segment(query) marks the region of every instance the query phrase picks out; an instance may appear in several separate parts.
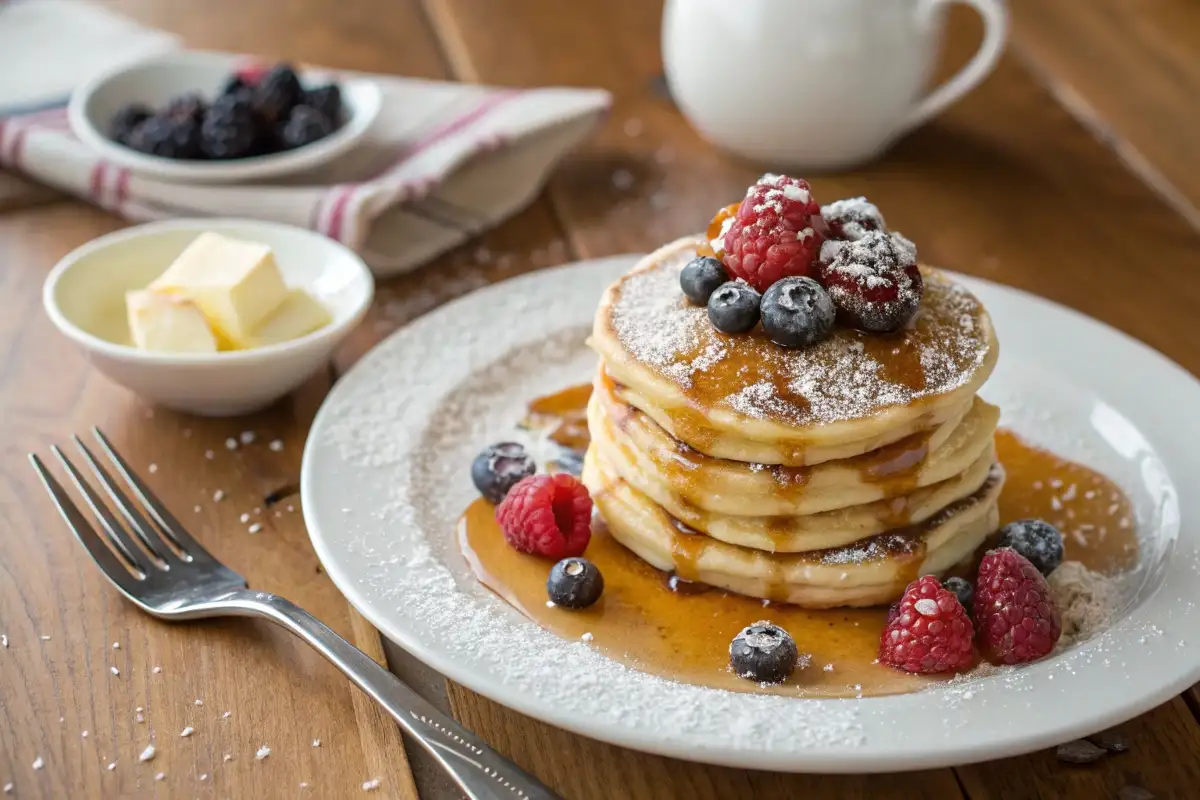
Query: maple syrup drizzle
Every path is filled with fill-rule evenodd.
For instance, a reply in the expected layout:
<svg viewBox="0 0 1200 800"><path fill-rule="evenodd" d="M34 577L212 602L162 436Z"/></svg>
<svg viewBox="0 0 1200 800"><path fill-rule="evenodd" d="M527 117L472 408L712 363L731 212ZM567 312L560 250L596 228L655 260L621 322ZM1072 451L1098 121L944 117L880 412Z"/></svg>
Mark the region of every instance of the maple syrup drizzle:
<svg viewBox="0 0 1200 800"><path fill-rule="evenodd" d="M657 570L620 545L597 517L586 555L604 574L605 592L592 608L574 611L548 605L545 584L551 564L545 559L515 551L505 543L490 504L479 498L466 509L458 525L459 546L476 578L523 614L564 639L578 641L590 633L589 646L636 669L686 683L738 691L813 697L854 697L912 692L947 677L912 676L875 663L880 633L886 621L885 608L810 610L741 596L693 582L684 568L671 575ZM1047 520L1064 531L1066 557L1108 572L1135 564L1138 554L1131 504L1117 486L1099 473L1028 444L1014 433L1002 429L996 433L997 453L1008 474L1000 500L1001 524L1030 516ZM728 644L739 629L765 618L789 631L810 661L782 685L762 687L728 672ZM569 447L587 446L576 425L591 389L581 385L530 403L530 418L556 431L571 419ZM687 564L704 545L704 536L678 521L679 563ZM920 559L912 561L914 575Z"/></svg>

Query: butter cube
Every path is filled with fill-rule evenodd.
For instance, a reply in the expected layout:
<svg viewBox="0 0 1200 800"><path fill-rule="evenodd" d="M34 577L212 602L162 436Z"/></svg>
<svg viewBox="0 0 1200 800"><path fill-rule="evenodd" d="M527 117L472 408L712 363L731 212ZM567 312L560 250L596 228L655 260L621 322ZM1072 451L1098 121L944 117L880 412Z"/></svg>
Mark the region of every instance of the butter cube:
<svg viewBox="0 0 1200 800"><path fill-rule="evenodd" d="M128 292L126 296L127 315L132 338L136 347L142 350L176 353L216 353L217 342L203 314L195 304L185 298L143 290Z"/></svg>
<svg viewBox="0 0 1200 800"><path fill-rule="evenodd" d="M284 301L287 289L269 247L263 244L233 239L209 231L197 237L150 286L152 290L179 295L195 303L203 311L224 349L246 347L247 336Z"/></svg>
<svg viewBox="0 0 1200 800"><path fill-rule="evenodd" d="M297 288L289 291L285 299L245 340L244 347L261 347L298 338L318 329L331 322L331 317L327 309L304 290Z"/></svg>

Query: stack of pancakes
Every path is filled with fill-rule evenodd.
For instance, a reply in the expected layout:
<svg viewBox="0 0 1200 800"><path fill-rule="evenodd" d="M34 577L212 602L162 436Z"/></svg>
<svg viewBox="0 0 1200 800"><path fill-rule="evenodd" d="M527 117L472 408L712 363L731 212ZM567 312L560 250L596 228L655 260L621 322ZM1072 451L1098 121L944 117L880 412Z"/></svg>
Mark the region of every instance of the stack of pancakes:
<svg viewBox="0 0 1200 800"><path fill-rule="evenodd" d="M591 440L582 477L613 537L646 561L679 577L748 595L815 608L872 605L894 601L918 574L939 574L970 557L996 525L1003 473L996 460L993 436L1000 412L975 395L994 367L999 352L988 314L974 296L936 271L922 268L926 288L918 316L900 333L880 336L838 327L827 340L808 348L788 349L770 342L760 330L729 336L711 328L705 308L690 304L679 288L679 273L705 241L688 237L659 249L609 288L598 307L591 343L602 357L587 413Z"/></svg>

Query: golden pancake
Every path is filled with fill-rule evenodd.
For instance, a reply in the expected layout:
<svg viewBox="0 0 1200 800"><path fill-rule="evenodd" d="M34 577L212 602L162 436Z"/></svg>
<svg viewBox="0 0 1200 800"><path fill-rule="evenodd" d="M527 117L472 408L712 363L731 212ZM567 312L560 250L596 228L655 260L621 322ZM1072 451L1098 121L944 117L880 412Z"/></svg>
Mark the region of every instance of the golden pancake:
<svg viewBox="0 0 1200 800"><path fill-rule="evenodd" d="M590 428L597 433L603 446L622 451L608 454L617 467L626 462L648 482L657 485L658 491L643 490L655 497L672 496L676 504L718 514L760 517L809 515L899 496L958 476L990 449L1000 410L975 397L966 414L957 416L932 431L916 434L877 450L851 459L824 462L810 467L751 464L707 456L676 440L645 413L616 399L612 383L601 370L597 375L588 411Z"/></svg>
<svg viewBox="0 0 1200 800"><path fill-rule="evenodd" d="M729 336L711 328L705 309L689 303L678 286L678 274L704 240L689 236L653 252L605 292L595 318L591 342L620 388L619 399L643 411L675 438L706 455L744 462L801 466L857 456L921 432L937 428L968 407L974 394L993 369L999 351L988 313L970 292L933 270L923 268L926 289L918 316L900 333L883 336L838 327L827 340L807 348L787 349L771 343L760 329Z"/></svg>
<svg viewBox="0 0 1200 800"><path fill-rule="evenodd" d="M909 581L922 574L939 574L971 556L988 534L996 529L998 518L997 502L1004 478L1002 469L995 464L983 486L975 494L949 506L921 524L860 540L844 547L799 554L773 554L717 541L687 528L613 472L590 448L584 464L583 479L614 538L653 566L685 578L743 594L813 608L880 605L897 599Z"/></svg>

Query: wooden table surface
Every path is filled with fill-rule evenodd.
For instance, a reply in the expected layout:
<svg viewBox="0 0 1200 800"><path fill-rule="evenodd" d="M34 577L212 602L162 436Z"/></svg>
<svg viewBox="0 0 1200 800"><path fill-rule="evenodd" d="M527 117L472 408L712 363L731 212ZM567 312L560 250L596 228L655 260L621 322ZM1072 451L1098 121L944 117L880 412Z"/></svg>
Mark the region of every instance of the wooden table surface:
<svg viewBox="0 0 1200 800"><path fill-rule="evenodd" d="M202 420L152 408L99 375L53 329L41 310L40 287L46 272L67 250L125 223L88 205L45 192L0 199L0 493L0 731L0 782L21 798L134 797L357 797L365 780L381 778L375 797L450 797L418 752L410 765L396 728L313 651L269 625L239 621L174 627L155 623L118 597L73 541L34 479L24 458L96 423L105 429L149 480L211 550L261 588L287 595L380 659L384 644L327 580L307 540L294 491L306 429L333 379L390 330L457 294L513 274L579 258L646 249L702 226L721 198L736 198L761 170L716 152L694 134L658 88L660 5L642 0L386 0L117 0L108 6L181 35L189 46L238 50L359 70L510 85L602 86L615 94L614 112L602 131L563 163L545 193L516 218L413 275L382 284L372 315L327 370L270 411L238 420ZM820 199L866 194L921 248L924 260L1036 292L1123 329L1200 374L1200 232L1200 138L1200 6L1185 0L1048 0L1014 0L1013 44L994 75L976 92L869 168L811 180ZM431 676L392 650L393 667L409 676L464 722L568 798L1095 798L1200 796L1200 696L1195 689L1122 726L1133 749L1084 768L1061 764L1051 752L956 768L897 775L838 777L783 775L702 766L626 751L549 728ZM947 38L945 70L962 63L978 41L980 24L967 12L953 13ZM478 243L505 257L480 265L472 256ZM255 442L229 451L224 441L252 430ZM265 525L261 534L249 535L242 513ZM633 186L615 186L616 170L629 170ZM154 761L137 761L149 741L158 747Z"/></svg>

